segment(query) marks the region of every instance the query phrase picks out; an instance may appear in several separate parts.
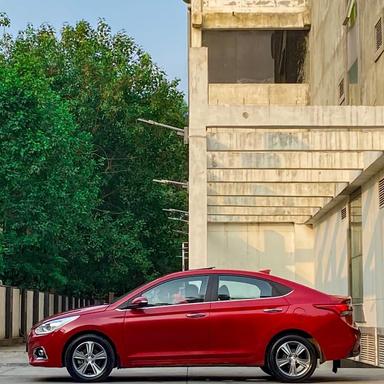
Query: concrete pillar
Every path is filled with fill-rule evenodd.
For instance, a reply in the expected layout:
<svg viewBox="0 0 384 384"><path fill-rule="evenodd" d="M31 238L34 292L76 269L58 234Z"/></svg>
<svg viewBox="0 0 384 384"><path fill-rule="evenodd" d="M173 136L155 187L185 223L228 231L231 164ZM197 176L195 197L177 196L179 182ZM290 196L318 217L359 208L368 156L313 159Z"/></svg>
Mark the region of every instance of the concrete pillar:
<svg viewBox="0 0 384 384"><path fill-rule="evenodd" d="M44 309L43 314L44 312L44 318L48 317L50 315L49 306L49 300L50 296L48 292L45 292L44 295Z"/></svg>
<svg viewBox="0 0 384 384"><path fill-rule="evenodd" d="M5 309L6 303L6 287L2 286L0 286L0 340L5 338L5 319L6 313Z"/></svg>
<svg viewBox="0 0 384 384"><path fill-rule="evenodd" d="M56 295L52 294L49 294L49 316L53 315L54 313L54 296Z"/></svg>
<svg viewBox="0 0 384 384"><path fill-rule="evenodd" d="M42 292L39 292L39 298L38 319L39 321L44 319L44 295L46 295Z"/></svg>
<svg viewBox="0 0 384 384"><path fill-rule="evenodd" d="M206 48L190 48L190 75L189 79L190 101L189 144L190 149L189 154L189 264L190 269L198 268L207 266L207 157L206 128L204 121L208 105L208 53Z"/></svg>
<svg viewBox="0 0 384 384"><path fill-rule="evenodd" d="M27 291L27 318L26 325L27 335L33 325L33 315L34 311L33 304L33 291L29 291L31 290Z"/></svg>
<svg viewBox="0 0 384 384"><path fill-rule="evenodd" d="M13 288L13 293L12 304L13 308L12 329L12 338L16 338L20 337L21 315L21 304L20 289L16 288Z"/></svg>
<svg viewBox="0 0 384 384"><path fill-rule="evenodd" d="M21 334L25 341L28 331L27 326L27 322L28 304L27 291L26 289L22 289L20 293L21 304L20 305L21 310L20 315L20 328Z"/></svg>
<svg viewBox="0 0 384 384"><path fill-rule="evenodd" d="M12 330L13 324L13 288L11 287L6 287L5 302L5 338L7 339L12 338L13 328Z"/></svg>
<svg viewBox="0 0 384 384"><path fill-rule="evenodd" d="M202 27L203 7L202 0L191 0L191 9L190 20L191 24L190 35L190 41L191 47L201 47L202 43L202 34L201 25Z"/></svg>
<svg viewBox="0 0 384 384"><path fill-rule="evenodd" d="M35 324L39 321L39 305L40 295L38 291L36 290L34 291L33 292L33 316L32 323Z"/></svg>

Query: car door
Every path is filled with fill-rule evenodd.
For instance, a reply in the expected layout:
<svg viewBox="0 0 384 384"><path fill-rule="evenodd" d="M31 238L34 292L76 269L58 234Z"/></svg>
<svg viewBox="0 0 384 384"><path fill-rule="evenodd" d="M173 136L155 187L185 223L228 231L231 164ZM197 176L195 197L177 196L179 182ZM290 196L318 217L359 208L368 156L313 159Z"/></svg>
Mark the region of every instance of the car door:
<svg viewBox="0 0 384 384"><path fill-rule="evenodd" d="M140 292L138 296L146 297L148 301L148 306L138 309L126 310L124 328L125 348L127 353L126 360L130 366L201 364L207 358L208 347L210 307L211 303L206 301L207 290L209 278L206 274L168 280L144 292Z"/></svg>
<svg viewBox="0 0 384 384"><path fill-rule="evenodd" d="M289 304L283 296L290 290L276 283L263 279L239 275L217 275L215 284L217 291L217 301L213 302L211 307L212 351L218 363L237 364L256 364L264 360L265 348L270 339L281 326Z"/></svg>

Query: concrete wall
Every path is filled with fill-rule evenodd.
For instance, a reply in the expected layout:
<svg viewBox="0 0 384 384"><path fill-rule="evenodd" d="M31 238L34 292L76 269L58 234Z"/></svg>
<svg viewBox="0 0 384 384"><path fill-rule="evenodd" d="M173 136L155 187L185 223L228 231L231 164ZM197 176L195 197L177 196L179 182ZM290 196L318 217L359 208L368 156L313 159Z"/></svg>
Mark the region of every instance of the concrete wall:
<svg viewBox="0 0 384 384"><path fill-rule="evenodd" d="M215 12L222 11L228 8L230 10L242 10L245 12L251 12L255 10L255 8L259 10L264 9L270 12L281 11L281 9L286 10L301 10L308 6L308 0L251 0L247 1L239 0L203 0L203 8L208 11L213 11Z"/></svg>
<svg viewBox="0 0 384 384"><path fill-rule="evenodd" d="M384 16L384 4L382 0L358 0L359 23L360 45L360 52L359 63L361 64L360 77L360 97L362 105L384 105L384 55L381 56L378 61L375 61L374 26L377 22L380 16Z"/></svg>
<svg viewBox="0 0 384 384"><path fill-rule="evenodd" d="M309 84L209 84L209 104L224 105L309 105Z"/></svg>
<svg viewBox="0 0 384 384"><path fill-rule="evenodd" d="M379 180L384 179L384 169L362 186L363 269L364 312L365 322L371 327L384 328L384 286L383 282L384 260L383 256L384 242L384 209L379 209ZM348 262L349 258L348 253L348 217L342 220L340 210L347 205L347 200L336 207L319 223L314 226L315 238L314 254L315 264L315 287L328 293L349 295L348 278L349 271Z"/></svg>
<svg viewBox="0 0 384 384"><path fill-rule="evenodd" d="M312 0L311 29L309 43L311 73L310 74L311 96L311 104L316 105L339 105L338 89L338 85L340 81L345 74L346 68L346 40L343 22L345 18L347 1L336 0Z"/></svg>
<svg viewBox="0 0 384 384"><path fill-rule="evenodd" d="M346 206L346 202L338 206L320 223L314 226L315 239L314 244L315 276L315 287L325 292L332 294L348 295L348 217L342 220L340 210Z"/></svg>
<svg viewBox="0 0 384 384"><path fill-rule="evenodd" d="M291 224L268 224L254 223L250 224L234 223L208 223L208 265L220 268L261 270L259 269L271 269L273 274L289 279L295 280L310 286L314 285L313 262L313 233L310 227Z"/></svg>
<svg viewBox="0 0 384 384"><path fill-rule="evenodd" d="M191 21L193 26L206 29L235 29L233 28L254 29L256 25L259 28L272 29L279 28L300 29L307 28L310 23L310 16L307 0L252 0L248 1L238 0L203 0L192 0L192 13Z"/></svg>
<svg viewBox="0 0 384 384"><path fill-rule="evenodd" d="M311 105L336 105L340 103L338 92L338 84L344 76L347 81L347 59L348 55L347 46L347 27L343 25L347 12L347 1L336 0L313 0L312 7L310 42L310 62L311 70L310 79L312 100ZM375 62L375 52L374 27L380 16L384 15L384 4L382 0L357 0L358 17L357 21L358 41L359 83L348 87L348 82L346 82L347 99L346 104L357 105L384 105L384 54Z"/></svg>
<svg viewBox="0 0 384 384"><path fill-rule="evenodd" d="M372 326L380 328L384 328L384 286L383 282L384 260L384 209L379 209L379 198L378 189L379 180L384 179L384 170L372 178L362 189L363 229L363 265L364 287L364 311L367 322Z"/></svg>

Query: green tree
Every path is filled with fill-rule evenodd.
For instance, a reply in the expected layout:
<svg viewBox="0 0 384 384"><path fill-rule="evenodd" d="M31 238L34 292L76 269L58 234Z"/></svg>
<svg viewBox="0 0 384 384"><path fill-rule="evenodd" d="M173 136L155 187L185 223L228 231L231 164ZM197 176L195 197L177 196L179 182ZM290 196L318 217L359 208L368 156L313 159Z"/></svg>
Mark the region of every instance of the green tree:
<svg viewBox="0 0 384 384"><path fill-rule="evenodd" d="M120 293L155 276L179 269L180 237L172 231L181 225L168 220L162 209L172 207L183 209L186 205L186 192L154 184L153 178L186 179L187 154L184 144L174 133L158 128L153 128L137 123L137 118L142 117L183 127L186 119L186 106L182 94L177 89L178 81L168 81L166 75L152 62L151 58L124 33L112 34L108 25L102 19L95 30L84 20L73 26L64 26L59 37L51 27L43 26L37 29L29 27L10 43L8 38L3 40L3 63L12 68L24 68L31 60L45 76L51 90L65 102L82 134L90 135L93 147L91 159L96 164L99 183L99 200L80 231L76 230L77 240L71 240L70 249L65 259L72 261L67 266L67 289L81 293L105 293L111 290Z"/></svg>
<svg viewBox="0 0 384 384"><path fill-rule="evenodd" d="M10 68L1 63L0 78L0 182L1 251L6 282L24 286L32 286L44 289L50 287L59 289L65 287L68 277L65 272L68 261L65 256L70 250L71 244L76 237L75 227L88 217L93 208L98 202L99 179L95 172L96 165L91 156L92 148L89 134L78 130L66 105L50 88L48 82L31 61L18 68Z"/></svg>

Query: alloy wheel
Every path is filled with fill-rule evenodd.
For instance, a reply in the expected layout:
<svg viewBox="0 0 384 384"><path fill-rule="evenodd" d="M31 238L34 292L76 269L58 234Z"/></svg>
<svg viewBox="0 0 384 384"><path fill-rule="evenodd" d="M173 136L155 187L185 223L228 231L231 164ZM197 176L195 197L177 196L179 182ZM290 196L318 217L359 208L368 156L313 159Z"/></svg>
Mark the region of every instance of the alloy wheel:
<svg viewBox="0 0 384 384"><path fill-rule="evenodd" d="M72 356L72 361L73 367L78 375L87 379L93 379L103 374L106 368L107 364L108 355L105 349L102 345L97 342L93 341L86 341L79 344L74 350Z"/></svg>
<svg viewBox="0 0 384 384"><path fill-rule="evenodd" d="M281 372L285 375L289 376L293 378L297 378L306 375L311 368L312 365L310 352L306 346L302 343L298 341L287 341L279 347L276 353L275 358L276 365Z"/></svg>

